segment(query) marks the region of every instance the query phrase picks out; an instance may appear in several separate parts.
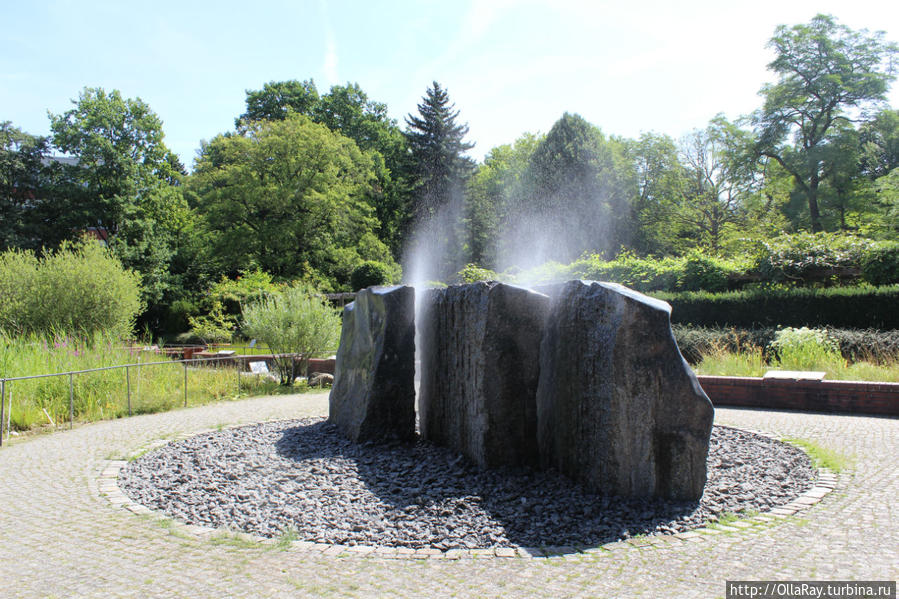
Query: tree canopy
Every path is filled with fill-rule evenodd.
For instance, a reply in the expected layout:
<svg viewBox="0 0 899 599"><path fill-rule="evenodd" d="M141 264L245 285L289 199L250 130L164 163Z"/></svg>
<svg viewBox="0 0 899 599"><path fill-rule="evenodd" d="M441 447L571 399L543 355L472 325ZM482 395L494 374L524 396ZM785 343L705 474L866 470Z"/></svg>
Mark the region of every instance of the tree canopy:
<svg viewBox="0 0 899 599"><path fill-rule="evenodd" d="M464 140L468 132L468 124L456 123L460 113L450 101L448 91L434 81L418 106L418 115L410 114L406 117L406 135L411 153L414 182L413 217L417 220L427 219L435 214L442 207L447 205L456 197L461 197L462 189L473 169L474 163L464 154L475 145Z"/></svg>
<svg viewBox="0 0 899 599"><path fill-rule="evenodd" d="M823 229L819 199L819 189L827 171L833 164L828 148L843 124L851 123L854 113L884 99L889 84L894 78L890 64L897 51L895 44L885 42L883 32L871 34L865 30L855 31L837 23L832 16L818 14L807 24L778 27L769 45L776 52L776 58L768 66L778 77L777 82L763 86L760 93L764 99L764 105L753 116L758 138L758 152L775 160L791 175L807 203L810 227L816 232Z"/></svg>
<svg viewBox="0 0 899 599"><path fill-rule="evenodd" d="M233 276L242 270L259 268L281 279L306 278L317 283L346 284L354 267L366 259L392 262L388 250L376 237L377 222L365 198L376 178L371 155L362 151L353 141L301 115L291 114L281 121L256 121L242 134L223 134L204 145L189 184L191 200L209 233L210 259L218 265L218 270Z"/></svg>

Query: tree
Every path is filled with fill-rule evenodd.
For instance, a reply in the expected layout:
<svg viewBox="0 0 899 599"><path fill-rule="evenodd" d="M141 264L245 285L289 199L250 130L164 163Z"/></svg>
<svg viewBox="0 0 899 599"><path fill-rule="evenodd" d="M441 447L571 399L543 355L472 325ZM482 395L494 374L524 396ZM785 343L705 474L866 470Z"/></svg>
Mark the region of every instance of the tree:
<svg viewBox="0 0 899 599"><path fill-rule="evenodd" d="M705 129L695 131L683 139L680 150L681 160L686 169L686 184L683 190L682 200L673 212L672 217L681 224L687 237L715 252L720 250L726 228L742 221L745 197L752 193L756 179L753 163L746 150L751 144L751 137L719 115Z"/></svg>
<svg viewBox="0 0 899 599"><path fill-rule="evenodd" d="M377 260L393 264L388 249L374 235L377 224L365 199L375 179L371 156L363 151L352 141L301 115L292 114L280 121L255 121L244 133L220 135L203 146L188 186L192 203L205 222L210 250L209 259L216 263L218 272L234 277L241 271L259 268L281 280L307 277L334 288L347 285L353 269L364 260Z"/></svg>
<svg viewBox="0 0 899 599"><path fill-rule="evenodd" d="M899 110L891 109L885 109L876 115L873 119L862 124L859 133L859 139L861 155L860 164L863 173L873 180L886 175L899 166Z"/></svg>
<svg viewBox="0 0 899 599"><path fill-rule="evenodd" d="M524 191L523 181L531 156L544 136L526 133L512 144L501 145L490 150L469 181L465 196L464 220L466 232L466 261L492 268L497 264L497 252L505 220L510 210Z"/></svg>
<svg viewBox="0 0 899 599"><path fill-rule="evenodd" d="M374 209L380 224L376 235L398 255L408 195L406 141L395 120L389 118L385 104L371 100L357 83L332 86L329 92L320 96L312 80L300 82L292 80L266 83L262 90L247 91L247 111L236 120L238 131L245 131L253 121L268 120L284 120L290 113L303 115L356 142L359 148L370 153L378 184L372 186L366 200Z"/></svg>
<svg viewBox="0 0 899 599"><path fill-rule="evenodd" d="M407 129L406 134L413 163L412 170L414 178L414 205L412 213L415 220L423 220L434 216L438 210L460 196L465 183L473 170L473 162L463 154L475 146L463 140L468 133L468 124L456 124L459 113L449 99L448 91L434 81L418 106L419 117L410 113L406 118Z"/></svg>
<svg viewBox="0 0 899 599"><path fill-rule="evenodd" d="M764 106L754 114L753 119L758 135L758 152L777 161L791 176L807 202L810 224L813 231L823 230L818 198L822 175L828 157L826 151L840 123L849 122L853 111L858 111L884 99L889 83L895 78L889 65L897 50L895 44L885 43L883 31L870 35L867 30L855 31L836 23L833 17L819 14L808 23L791 27L779 26L769 44L778 56L767 66L779 76L777 83L764 85L760 92L764 99Z"/></svg>
<svg viewBox="0 0 899 599"><path fill-rule="evenodd" d="M291 112L309 115L320 100L314 81L310 79L305 81L292 80L277 82L273 81L265 84L262 90L246 90L246 112L236 119L235 125L238 130L246 129L253 121L268 120L283 120Z"/></svg>
<svg viewBox="0 0 899 599"><path fill-rule="evenodd" d="M629 240L631 232L629 199L633 197L634 174L632 162L628 160L623 142L605 137L599 129L578 115L566 113L554 125L532 154L525 177L527 188L512 217L517 223L515 235L526 245L511 253L519 255L523 253L540 254L542 259L571 260L586 251L612 254Z"/></svg>
<svg viewBox="0 0 899 599"><path fill-rule="evenodd" d="M48 190L49 168L44 165L44 160L49 152L49 139L30 135L13 126L9 121L2 121L0 125L0 250L12 248L28 248L35 249L40 246L39 234L40 218L36 217L43 199Z"/></svg>
<svg viewBox="0 0 899 599"><path fill-rule="evenodd" d="M140 295L140 277L132 271L123 268L121 262L106 249L93 240L84 239L72 244L64 243L58 251L49 251L39 258L32 252L12 250L0 253L0 297L4 298L0 306L0 330L17 334L35 333L44 335L76 333L89 335L100 332L118 336L126 336L132 333L135 319L141 308Z"/></svg>
<svg viewBox="0 0 899 599"><path fill-rule="evenodd" d="M673 252L677 246L678 228L672 224L672 217L678 198L682 197L686 185L687 171L681 163L677 145L669 136L652 133L644 133L637 139L626 144L627 157L634 164L636 180L636 194L631 203L633 218L637 223L630 244L639 254L664 254Z"/></svg>
<svg viewBox="0 0 899 599"><path fill-rule="evenodd" d="M338 348L341 323L340 315L315 290L302 285L296 285L279 292L272 293L244 307L242 329L244 333L265 343L272 349L282 385L292 385L298 373L303 372L309 359ZM295 359L294 354L299 354L299 360Z"/></svg>
<svg viewBox="0 0 899 599"><path fill-rule="evenodd" d="M111 246L124 265L141 273L144 283L144 299L149 303L160 302L172 286L170 264L178 238L191 218L179 186L181 164L165 145L161 119L141 99L124 99L117 89L108 94L101 88L85 88L71 110L59 115L50 114L54 146L77 159L65 167L66 177L72 184L65 202L66 228L75 235L90 227L100 227L108 233Z"/></svg>

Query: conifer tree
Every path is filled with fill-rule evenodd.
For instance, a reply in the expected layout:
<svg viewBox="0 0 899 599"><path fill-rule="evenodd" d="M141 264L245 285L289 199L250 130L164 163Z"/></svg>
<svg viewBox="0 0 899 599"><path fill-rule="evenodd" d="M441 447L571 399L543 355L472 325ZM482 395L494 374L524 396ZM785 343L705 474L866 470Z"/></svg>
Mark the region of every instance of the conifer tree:
<svg viewBox="0 0 899 599"><path fill-rule="evenodd" d="M459 196L474 167L473 161L462 154L474 147L473 143L464 142L464 138L468 132L468 124L457 124L458 111L450 101L447 90L434 81L418 106L419 116L411 114L406 117L407 129L406 133L413 163L410 169L414 176L416 192L411 212L414 219L419 220L430 218L442 207L447 206L455 196Z"/></svg>

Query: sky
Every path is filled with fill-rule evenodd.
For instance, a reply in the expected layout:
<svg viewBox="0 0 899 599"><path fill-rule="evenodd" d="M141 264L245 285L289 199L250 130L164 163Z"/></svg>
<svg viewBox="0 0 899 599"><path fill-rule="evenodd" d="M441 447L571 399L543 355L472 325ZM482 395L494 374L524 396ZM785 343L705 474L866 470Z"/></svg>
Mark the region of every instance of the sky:
<svg viewBox="0 0 899 599"><path fill-rule="evenodd" d="M202 141L234 128L234 119L245 110L246 93L270 81L313 79L321 93L333 85L357 82L371 99L386 103L391 117L404 127L404 116L415 111L432 80L447 88L476 147L469 154L479 160L494 146L512 142L525 132L546 132L565 111L578 113L610 135L633 137L650 131L679 137L704 126L719 112L733 119L760 106L759 88L772 78L765 65L774 58L766 45L778 25L806 23L817 13L828 13L852 29L886 30L888 40L899 42L899 3L870 0L645 1L503 0L434 1L428 0L215 1L145 2L76 0L0 0L0 118L32 134L49 135L48 113L63 114L85 87L100 87L144 100L162 118L167 144L190 168ZM893 84L888 103L899 108L899 84Z"/></svg>

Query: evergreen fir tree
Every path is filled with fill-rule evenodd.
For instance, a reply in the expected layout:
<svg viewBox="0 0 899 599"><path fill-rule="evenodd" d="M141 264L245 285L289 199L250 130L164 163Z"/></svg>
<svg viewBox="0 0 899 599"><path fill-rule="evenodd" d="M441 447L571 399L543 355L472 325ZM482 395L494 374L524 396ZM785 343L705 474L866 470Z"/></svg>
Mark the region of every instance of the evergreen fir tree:
<svg viewBox="0 0 899 599"><path fill-rule="evenodd" d="M427 90L422 102L418 105L419 117L411 114L405 119L408 127L406 134L413 163L410 169L414 175L416 192L411 212L414 219L419 220L430 218L442 207L447 206L455 196L460 196L463 188L474 167L473 160L462 155L475 145L462 140L468 133L468 125L455 123L459 113L450 101L447 91L434 81L433 86Z"/></svg>

